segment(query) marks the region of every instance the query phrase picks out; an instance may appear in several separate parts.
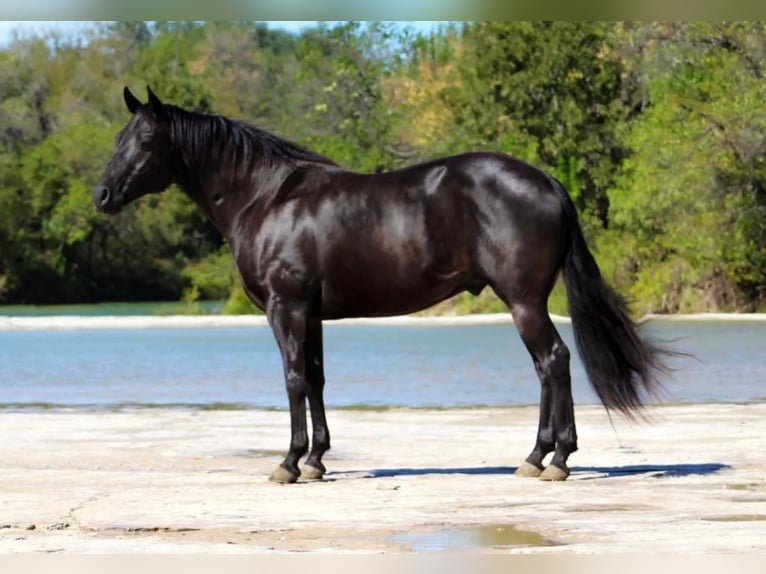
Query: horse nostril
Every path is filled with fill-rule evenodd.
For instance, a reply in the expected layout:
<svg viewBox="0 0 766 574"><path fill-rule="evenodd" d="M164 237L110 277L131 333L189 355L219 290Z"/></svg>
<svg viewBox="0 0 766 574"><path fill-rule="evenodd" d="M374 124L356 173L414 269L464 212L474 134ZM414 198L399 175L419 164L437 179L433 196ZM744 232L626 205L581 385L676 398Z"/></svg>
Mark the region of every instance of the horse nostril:
<svg viewBox="0 0 766 574"><path fill-rule="evenodd" d="M98 202L100 206L106 205L109 201L111 196L109 188L102 186L97 191Z"/></svg>

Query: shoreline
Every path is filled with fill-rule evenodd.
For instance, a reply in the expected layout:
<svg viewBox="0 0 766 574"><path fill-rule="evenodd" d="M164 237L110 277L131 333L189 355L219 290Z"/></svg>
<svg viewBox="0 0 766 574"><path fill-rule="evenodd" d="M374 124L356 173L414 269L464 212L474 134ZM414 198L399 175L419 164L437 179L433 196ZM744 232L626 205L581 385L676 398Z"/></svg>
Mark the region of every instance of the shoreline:
<svg viewBox="0 0 766 574"><path fill-rule="evenodd" d="M187 402L147 403L132 402L96 403L0 402L0 416L12 413L74 415L103 414L130 414L166 411L192 414L237 412L242 413L280 413L289 414L289 406L266 406L243 402L215 402ZM372 404L357 403L353 404L329 404L325 407L328 415L336 412L345 413L421 413L430 412L443 413L467 411L500 410L512 411L538 408L538 403L523 403L486 404L458 404L447 406L437 406L429 404L417 405L376 403ZM757 397L752 399L732 400L728 399L714 400L684 400L649 403L645 405L645 412L649 413L666 408L739 406L756 405L766 405L766 397ZM576 408L601 409L607 412L604 406L596 400L584 402L578 402ZM623 417L619 412L612 412L612 416Z"/></svg>
<svg viewBox="0 0 766 574"><path fill-rule="evenodd" d="M177 315L155 316L85 316L71 315L49 316L0 316L0 331L29 330L121 329L192 328L268 327L268 321L264 315ZM447 316L417 316L411 315L374 318L356 318L324 321L329 325L397 326L424 326L513 325L512 315L506 313L494 313ZM637 322L766 322L766 313L698 313L683 315L666 315L652 314L641 317ZM571 324L570 317L550 314L554 324Z"/></svg>

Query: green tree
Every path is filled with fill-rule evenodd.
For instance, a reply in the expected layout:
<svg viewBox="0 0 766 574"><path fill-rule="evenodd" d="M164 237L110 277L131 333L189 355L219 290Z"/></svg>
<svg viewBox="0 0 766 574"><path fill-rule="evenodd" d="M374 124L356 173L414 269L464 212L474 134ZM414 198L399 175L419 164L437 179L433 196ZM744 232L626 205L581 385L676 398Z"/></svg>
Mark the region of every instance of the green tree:
<svg viewBox="0 0 766 574"><path fill-rule="evenodd" d="M99 217L90 203L90 190L113 149L113 137L128 120L120 92L125 83L137 91L150 84L165 101L193 109L235 116L310 147L349 168L362 171L389 169L450 153L484 149L505 151L550 171L566 185L578 204L586 231L604 272L637 300L637 310L678 311L757 308L766 304L766 113L763 109L765 32L762 22L664 23L470 22L419 35L393 24L351 22L292 34L273 30L258 22L123 22L94 26L84 39L51 35L18 39L0 55L0 302L30 302L217 298L230 296L230 309L249 310L222 240L181 192L146 197L117 218ZM445 308L471 311L501 308L493 297L450 301ZM557 290L551 308L563 312L563 299Z"/></svg>
<svg viewBox="0 0 766 574"><path fill-rule="evenodd" d="M632 152L620 184L610 193L613 234L603 244L623 255L616 272L648 310L670 311L754 309L766 295L766 165L763 158L766 153L766 114L761 103L766 95L766 86L763 81L764 51L764 29L762 23L692 23L672 26L654 25L642 30L643 57L638 67L649 87L646 111L625 131L624 140Z"/></svg>
<svg viewBox="0 0 766 574"><path fill-rule="evenodd" d="M462 130L461 139L477 148L496 147L549 169L564 183L580 208L598 219L603 227L608 225L608 206L607 191L613 183L625 151L616 136L616 127L626 118L628 110L623 99L622 66L611 22L480 22L466 25L463 34L463 48L459 70L461 82L445 94L452 108L456 110L456 123Z"/></svg>

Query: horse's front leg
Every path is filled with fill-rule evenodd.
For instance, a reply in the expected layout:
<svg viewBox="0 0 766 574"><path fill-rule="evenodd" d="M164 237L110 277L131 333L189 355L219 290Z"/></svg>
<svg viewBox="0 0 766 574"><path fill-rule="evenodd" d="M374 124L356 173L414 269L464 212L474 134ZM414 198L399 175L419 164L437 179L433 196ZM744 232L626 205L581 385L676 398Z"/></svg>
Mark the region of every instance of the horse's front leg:
<svg viewBox="0 0 766 574"><path fill-rule="evenodd" d="M310 318L308 324L305 347L307 394L311 415L313 430L311 449L303 467L303 476L307 479L321 479L326 471L325 467L321 460L325 452L330 449L330 434L327 426L323 396L325 380L323 365L323 339L321 318Z"/></svg>
<svg viewBox="0 0 766 574"><path fill-rule="evenodd" d="M307 305L302 303L288 302L277 296L272 296L267 304L266 313L281 352L287 393L289 402L291 425L291 438L288 452L283 462L271 473L270 480L279 483L294 483L300 475L298 461L308 450L309 441L307 432L306 405L307 386L306 377L305 344L307 333Z"/></svg>

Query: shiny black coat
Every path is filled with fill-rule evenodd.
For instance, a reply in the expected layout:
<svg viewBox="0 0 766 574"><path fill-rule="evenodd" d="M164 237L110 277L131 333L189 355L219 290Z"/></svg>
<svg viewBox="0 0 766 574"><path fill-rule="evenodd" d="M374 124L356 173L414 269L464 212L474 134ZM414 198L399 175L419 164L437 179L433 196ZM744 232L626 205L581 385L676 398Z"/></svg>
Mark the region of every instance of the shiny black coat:
<svg viewBox="0 0 766 574"><path fill-rule="evenodd" d="M290 451L271 479L291 483L302 474L297 462L308 450L306 400L311 410L313 427L311 450L302 470L305 478L321 478L326 470L320 458L330 446L323 401L322 319L395 315L418 311L465 290L476 294L488 285L508 305L522 339L530 353L541 384L540 420L536 446L518 472L556 480L568 476L567 458L577 447L569 370L569 352L549 319L546 302L559 273L563 271L577 345L589 378L604 404L627 412L642 406L641 392L656 390L662 351L643 341L627 314L623 300L604 282L583 237L572 201L560 183L546 173L512 157L496 153L465 153L377 175L348 172L328 159L247 124L218 116L196 114L161 102L150 90L148 104L141 104L126 88L124 96L133 118L118 136L117 149L92 195L98 210L113 214L146 193L160 192L175 183L192 198L229 243L247 295L266 313L282 355L291 416ZM555 450L550 466L543 471L543 458Z"/></svg>

